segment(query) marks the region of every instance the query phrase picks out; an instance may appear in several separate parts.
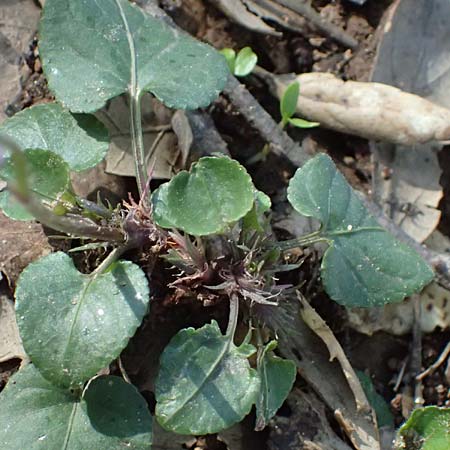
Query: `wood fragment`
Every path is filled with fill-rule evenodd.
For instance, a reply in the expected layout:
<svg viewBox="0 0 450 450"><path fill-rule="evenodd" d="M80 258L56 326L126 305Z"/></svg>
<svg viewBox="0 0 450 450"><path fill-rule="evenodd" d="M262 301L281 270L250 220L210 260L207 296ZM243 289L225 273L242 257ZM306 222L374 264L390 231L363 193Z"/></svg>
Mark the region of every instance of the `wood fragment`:
<svg viewBox="0 0 450 450"><path fill-rule="evenodd" d="M199 155L199 157L209 155L213 152L218 153L222 153L225 155L230 156L227 144L220 135L211 117L208 113L200 110L195 110L193 111L186 111L184 112L189 122L193 135L194 140L192 147L192 152Z"/></svg>

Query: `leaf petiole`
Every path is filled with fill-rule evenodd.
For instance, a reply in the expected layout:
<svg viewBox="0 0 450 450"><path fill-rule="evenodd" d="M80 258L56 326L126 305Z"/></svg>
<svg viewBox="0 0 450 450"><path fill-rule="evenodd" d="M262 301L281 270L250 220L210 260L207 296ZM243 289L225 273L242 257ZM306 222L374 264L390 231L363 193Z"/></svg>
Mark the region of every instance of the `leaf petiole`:
<svg viewBox="0 0 450 450"><path fill-rule="evenodd" d="M325 236L330 237L338 236L354 234L359 232L370 231L377 231L384 232L385 230L381 227L357 227L353 228L350 224L347 229L333 231L331 232L327 232Z"/></svg>
<svg viewBox="0 0 450 450"><path fill-rule="evenodd" d="M141 199L146 191L146 179L147 179L143 138L141 110L141 94L135 91L133 92L130 91L130 120L132 147L134 157L135 165L136 179Z"/></svg>
<svg viewBox="0 0 450 450"><path fill-rule="evenodd" d="M135 163L136 176L140 197L146 192L146 180L145 159L143 138L141 110L141 99L142 93L139 89L138 84L137 54L133 35L130 29L127 17L120 2L116 1L125 30L130 52L130 83L129 87L130 105L130 122L132 147Z"/></svg>
<svg viewBox="0 0 450 450"><path fill-rule="evenodd" d="M112 250L109 254L99 265L90 275L94 280L98 276L102 274L130 247L126 244L117 247Z"/></svg>
<svg viewBox="0 0 450 450"><path fill-rule="evenodd" d="M327 237L323 235L321 230L319 230L295 239L277 242L272 246L282 251L284 251L295 248L308 246L320 242L327 242L329 241Z"/></svg>
<svg viewBox="0 0 450 450"><path fill-rule="evenodd" d="M226 336L230 339L230 342L232 342L235 332L237 324L238 317L239 311L239 299L236 293L231 293L230 298L230 302L229 319L227 328L226 332Z"/></svg>

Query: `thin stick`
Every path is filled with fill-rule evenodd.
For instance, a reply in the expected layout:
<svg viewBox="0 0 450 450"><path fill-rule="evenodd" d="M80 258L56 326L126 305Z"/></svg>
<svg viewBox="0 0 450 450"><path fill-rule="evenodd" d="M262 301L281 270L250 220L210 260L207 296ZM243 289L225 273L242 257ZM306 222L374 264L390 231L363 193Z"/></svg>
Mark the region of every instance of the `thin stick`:
<svg viewBox="0 0 450 450"><path fill-rule="evenodd" d="M426 377L431 374L443 364L446 360L450 354L450 341L449 341L444 349L435 362L424 371L418 375L417 374L416 380L422 380Z"/></svg>
<svg viewBox="0 0 450 450"><path fill-rule="evenodd" d="M294 142L279 126L268 113L250 93L235 77L230 75L223 92L244 117L250 125L257 129L261 136L270 144L272 151L276 154L285 156L296 165L301 166L310 158L298 143Z"/></svg>
<svg viewBox="0 0 450 450"><path fill-rule="evenodd" d="M409 358L406 358L402 365L401 369L397 378L397 380L393 389L394 392L397 392L400 386L403 379L405 373L406 367L408 363Z"/></svg>

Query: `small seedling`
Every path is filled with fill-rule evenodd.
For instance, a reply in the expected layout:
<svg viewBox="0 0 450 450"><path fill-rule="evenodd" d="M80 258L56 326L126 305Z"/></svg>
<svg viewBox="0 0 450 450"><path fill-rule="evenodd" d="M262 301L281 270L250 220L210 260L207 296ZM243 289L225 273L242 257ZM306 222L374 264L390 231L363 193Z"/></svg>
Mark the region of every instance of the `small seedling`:
<svg viewBox="0 0 450 450"><path fill-rule="evenodd" d="M224 56L226 60L231 73L238 77L244 77L250 74L256 66L258 59L257 55L253 51L250 47L245 47L236 54L235 50L228 48L224 48L220 53Z"/></svg>
<svg viewBox="0 0 450 450"><path fill-rule="evenodd" d="M293 117L296 111L298 101L299 97L300 87L298 82L294 82L289 85L284 92L280 102L281 123L280 123L283 129L288 123L292 125L299 128L312 128L321 125L317 122L311 122L304 119L298 118Z"/></svg>
<svg viewBox="0 0 450 450"><path fill-rule="evenodd" d="M6 151L0 177L8 182L8 190L0 194L0 206L12 217L23 219L33 217L51 228L81 238L94 240L76 250L104 245L114 249L91 274L79 272L68 254L59 251L36 260L22 272L15 291L17 320L23 345L32 362L13 376L0 396L0 449L150 449L152 445L152 419L145 399L130 383L112 375L96 376L120 355L148 312L154 297L154 277L149 268L146 273L135 263L118 259L126 249L159 258L182 271L169 288L185 292L230 304L226 331L213 321L197 329L187 328L176 333L162 353L155 383L156 419L167 431L196 435L218 432L242 420L256 406L256 429L262 430L286 398L297 376L294 363L276 355L276 331L265 318L274 316L291 294L286 286L278 284L277 273L298 268L298 264L285 264L284 251L321 242L328 246L321 264L321 277L327 295L344 306L366 307L400 301L432 280L433 272L419 255L386 232L369 213L329 157L321 153L302 166L288 184L288 200L299 214L319 220L320 228L311 234L288 241L277 241L270 229L270 198L256 189L246 168L228 157L204 157L150 194L146 184L147 168L144 163L140 103L143 92L151 92L169 107L194 109L209 104L223 88L229 73L224 58L211 48L175 30L125 0L72 0L68 9L66 0L46 0L40 27L40 52L50 88L59 102L33 107L9 119L0 128L0 142ZM69 173L93 167L104 157L110 141L103 125L90 114L121 93L129 96L131 140L141 201L105 208L73 195ZM282 101L282 126L292 122L298 95L298 85L290 88ZM233 66L244 75L256 59L246 50ZM244 340L236 337L238 317L249 330Z"/></svg>
<svg viewBox="0 0 450 450"><path fill-rule="evenodd" d="M280 127L284 129L289 124L290 124L298 128L313 128L321 125L317 122L311 122L304 119L292 117L296 111L299 95L299 82L294 82L287 87L280 101L280 112L281 116ZM247 164L251 165L261 161L265 161L270 151L270 147L267 143L261 151L257 153L247 160Z"/></svg>

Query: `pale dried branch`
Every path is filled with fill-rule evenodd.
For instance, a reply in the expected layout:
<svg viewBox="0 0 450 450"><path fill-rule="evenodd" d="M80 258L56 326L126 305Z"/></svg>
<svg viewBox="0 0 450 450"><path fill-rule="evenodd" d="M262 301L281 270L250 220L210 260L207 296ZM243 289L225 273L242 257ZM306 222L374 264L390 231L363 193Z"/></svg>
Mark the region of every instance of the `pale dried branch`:
<svg viewBox="0 0 450 450"><path fill-rule="evenodd" d="M296 76L292 75L276 76L258 67L256 73L267 81L273 92L280 99L288 85L296 81L300 84L300 93L297 105L297 113L306 119L320 123L323 127L369 139L407 145L420 144L433 141L445 141L450 139L450 111L417 95L408 93L392 86L380 83L344 81L330 73L307 73Z"/></svg>
<svg viewBox="0 0 450 450"><path fill-rule="evenodd" d="M372 409L369 404L360 382L353 368L347 358L341 346L334 335L332 331L326 323L299 292L296 293L301 304L301 315L306 324L314 331L326 345L330 355L330 361L337 359L342 367L342 370L353 393L358 410L371 415Z"/></svg>

